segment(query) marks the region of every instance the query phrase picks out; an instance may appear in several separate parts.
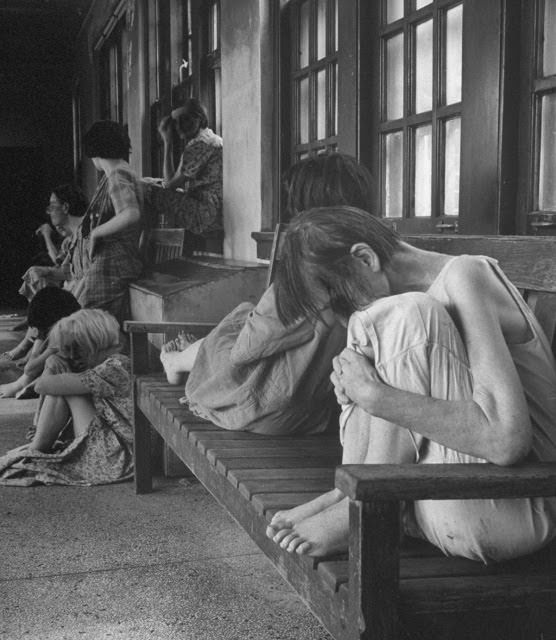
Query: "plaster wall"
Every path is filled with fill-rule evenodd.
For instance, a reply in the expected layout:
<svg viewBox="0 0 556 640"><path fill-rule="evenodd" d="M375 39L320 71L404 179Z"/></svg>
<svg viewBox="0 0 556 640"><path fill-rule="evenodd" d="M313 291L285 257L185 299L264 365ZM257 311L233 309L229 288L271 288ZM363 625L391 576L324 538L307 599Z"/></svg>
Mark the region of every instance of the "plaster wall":
<svg viewBox="0 0 556 640"><path fill-rule="evenodd" d="M224 179L224 219L225 235L224 250L226 257L248 260L256 260L256 245L250 233L261 228L261 164L262 158L261 109L261 34L263 29L261 5L265 0L235 0L221 3L221 39L222 93L223 97L222 112Z"/></svg>

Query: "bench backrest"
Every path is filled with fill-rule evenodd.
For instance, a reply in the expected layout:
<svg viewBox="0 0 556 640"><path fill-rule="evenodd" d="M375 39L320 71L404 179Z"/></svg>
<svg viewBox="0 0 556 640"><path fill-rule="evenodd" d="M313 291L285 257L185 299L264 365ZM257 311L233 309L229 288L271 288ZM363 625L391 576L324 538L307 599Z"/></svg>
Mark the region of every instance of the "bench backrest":
<svg viewBox="0 0 556 640"><path fill-rule="evenodd" d="M506 274L518 288L533 311L550 341L554 352L556 345L555 337L556 327L556 237L506 236L450 236L439 235L435 236L406 236L402 239L415 246L422 249L453 255L465 254L490 256L496 259Z"/></svg>
<svg viewBox="0 0 556 640"><path fill-rule="evenodd" d="M160 229L156 229L151 229L147 232L147 236L145 248L145 255L147 263L151 265L156 265L182 256L186 231L182 228L168 228Z"/></svg>

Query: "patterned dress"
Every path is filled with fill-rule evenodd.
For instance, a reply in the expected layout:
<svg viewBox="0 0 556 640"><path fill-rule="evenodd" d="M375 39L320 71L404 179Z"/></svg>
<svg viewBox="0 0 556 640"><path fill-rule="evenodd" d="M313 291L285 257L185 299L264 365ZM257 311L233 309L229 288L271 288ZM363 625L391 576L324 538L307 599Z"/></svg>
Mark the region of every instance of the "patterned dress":
<svg viewBox="0 0 556 640"><path fill-rule="evenodd" d="M83 221L73 236L67 266L71 274L69 279L71 291L83 308L100 308L109 311L121 324L128 316L128 285L140 275L143 265L139 248L139 239L142 227L141 223L134 224L113 235L101 239L90 262L88 256L88 238L91 230L130 208L142 209L141 189L134 173L129 167L120 167L102 178L84 217Z"/></svg>
<svg viewBox="0 0 556 640"><path fill-rule="evenodd" d="M222 210L223 178L222 139L209 128L200 130L198 135L186 144L176 173L182 173L186 180L184 192L154 187L150 189L150 203L154 213L164 212L168 220L168 226L183 228L193 234L201 235L205 232L222 228Z"/></svg>
<svg viewBox="0 0 556 640"><path fill-rule="evenodd" d="M132 448L133 444L132 409L130 396L131 386L130 364L128 356L116 353L94 368L79 374L83 384L89 388L96 413L86 434L67 443L58 442L50 453L36 451L24 445L10 451L0 458L0 484L26 486L38 484L91 485L112 483L131 478L133 474L133 463Z"/></svg>

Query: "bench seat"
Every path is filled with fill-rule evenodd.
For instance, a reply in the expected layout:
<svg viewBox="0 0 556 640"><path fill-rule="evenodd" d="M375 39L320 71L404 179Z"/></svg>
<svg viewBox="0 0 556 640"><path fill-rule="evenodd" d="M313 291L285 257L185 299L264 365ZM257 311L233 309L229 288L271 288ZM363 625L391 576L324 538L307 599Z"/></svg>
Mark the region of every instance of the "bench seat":
<svg viewBox="0 0 556 640"><path fill-rule="evenodd" d="M298 592L315 614L336 638L348 637L349 585L350 568L347 556L317 560L284 552L264 535L267 523L277 510L297 506L333 488L335 484L335 468L342 458L337 434L300 437L271 437L244 432L226 431L191 413L179 400L183 393L183 387L169 385L161 372L140 377L137 381L137 408L202 483L250 535L283 576ZM427 542L406 538L400 549L399 584L399 606L401 618L427 614L498 609L504 606L509 595L521 594L523 608L530 605L530 599L556 593L556 543L532 556L507 563L488 565L460 558L448 558ZM526 583L522 575L525 569L527 574Z"/></svg>

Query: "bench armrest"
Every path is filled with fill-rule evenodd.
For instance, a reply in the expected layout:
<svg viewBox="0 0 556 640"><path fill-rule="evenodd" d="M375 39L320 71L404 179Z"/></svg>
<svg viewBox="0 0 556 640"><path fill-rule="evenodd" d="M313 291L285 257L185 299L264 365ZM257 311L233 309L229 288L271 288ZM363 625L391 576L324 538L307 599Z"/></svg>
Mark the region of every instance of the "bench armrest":
<svg viewBox="0 0 556 640"><path fill-rule="evenodd" d="M362 501L383 500L457 499L486 498L514 498L536 496L556 496L556 462L537 462L508 467L502 467L491 464L436 464L346 465L338 467L336 471L336 487L351 499Z"/></svg>
<svg viewBox="0 0 556 640"><path fill-rule="evenodd" d="M186 332L201 336L207 335L216 325L216 323L200 322L154 322L134 321L128 320L124 322L124 331L131 334L160 333L164 333L172 331L178 331L182 330Z"/></svg>

